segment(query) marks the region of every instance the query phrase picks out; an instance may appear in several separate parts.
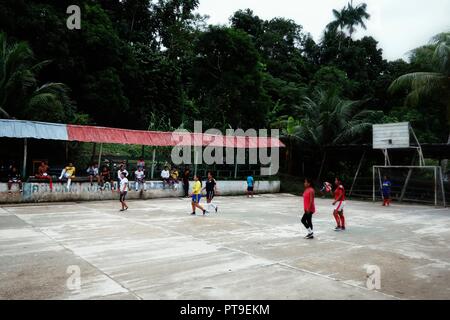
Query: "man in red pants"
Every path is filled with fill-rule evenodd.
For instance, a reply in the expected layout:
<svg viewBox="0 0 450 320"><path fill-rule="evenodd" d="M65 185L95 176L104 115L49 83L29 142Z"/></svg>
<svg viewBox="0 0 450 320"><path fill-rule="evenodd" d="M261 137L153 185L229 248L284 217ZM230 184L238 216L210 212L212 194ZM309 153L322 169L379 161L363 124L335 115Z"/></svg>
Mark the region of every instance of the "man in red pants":
<svg viewBox="0 0 450 320"><path fill-rule="evenodd" d="M338 231L344 231L345 229L345 219L344 215L345 199L345 190L339 178L335 178L335 185L334 200L333 204L334 208L333 215L336 221L337 225L335 229L333 230Z"/></svg>
<svg viewBox="0 0 450 320"><path fill-rule="evenodd" d="M46 162L43 161L39 167L38 169L38 173L35 176L36 179L42 179L49 180L49 186L51 192L53 188L52 178L48 173L49 167Z"/></svg>

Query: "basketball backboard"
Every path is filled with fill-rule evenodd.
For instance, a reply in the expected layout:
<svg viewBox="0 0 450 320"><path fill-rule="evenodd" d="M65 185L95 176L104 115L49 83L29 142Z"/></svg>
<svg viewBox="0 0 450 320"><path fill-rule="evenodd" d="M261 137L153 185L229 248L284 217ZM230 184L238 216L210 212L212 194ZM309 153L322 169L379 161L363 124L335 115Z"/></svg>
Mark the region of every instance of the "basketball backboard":
<svg viewBox="0 0 450 320"><path fill-rule="evenodd" d="M410 148L410 130L409 122L400 122L402 123L397 123L381 124L373 125L373 149L391 149Z"/></svg>

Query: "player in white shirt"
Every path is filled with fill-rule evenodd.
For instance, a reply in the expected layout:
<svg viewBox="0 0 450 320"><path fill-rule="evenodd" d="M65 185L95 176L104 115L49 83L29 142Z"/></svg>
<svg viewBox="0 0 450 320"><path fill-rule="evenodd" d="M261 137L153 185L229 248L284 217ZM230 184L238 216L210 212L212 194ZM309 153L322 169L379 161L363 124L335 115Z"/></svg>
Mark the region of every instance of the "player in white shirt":
<svg viewBox="0 0 450 320"><path fill-rule="evenodd" d="M145 179L145 174L142 168L140 167L138 167L134 174L135 176L135 189L137 192L142 184L144 191L145 189L145 182L144 177Z"/></svg>
<svg viewBox="0 0 450 320"><path fill-rule="evenodd" d="M163 181L163 186L165 183L169 184L170 182L170 175L169 168L166 166L161 172L161 177Z"/></svg>
<svg viewBox="0 0 450 320"><path fill-rule="evenodd" d="M128 207L126 203L126 196L128 191L129 183L129 182L124 173L121 173L120 176L120 189L119 187L120 195L120 200L122 207L123 208L119 211L124 211L128 209Z"/></svg>

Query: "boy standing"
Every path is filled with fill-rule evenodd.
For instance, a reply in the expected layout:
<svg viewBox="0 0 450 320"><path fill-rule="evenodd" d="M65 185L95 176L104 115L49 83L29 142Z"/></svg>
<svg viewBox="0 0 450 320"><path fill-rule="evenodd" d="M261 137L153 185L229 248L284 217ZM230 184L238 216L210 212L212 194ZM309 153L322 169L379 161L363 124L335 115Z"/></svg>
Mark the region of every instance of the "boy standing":
<svg viewBox="0 0 450 320"><path fill-rule="evenodd" d="M124 173L121 173L120 176L120 185L119 189L120 193L120 200L122 207L121 212L127 210L128 208L127 204L126 203L126 194L127 196L129 182Z"/></svg>

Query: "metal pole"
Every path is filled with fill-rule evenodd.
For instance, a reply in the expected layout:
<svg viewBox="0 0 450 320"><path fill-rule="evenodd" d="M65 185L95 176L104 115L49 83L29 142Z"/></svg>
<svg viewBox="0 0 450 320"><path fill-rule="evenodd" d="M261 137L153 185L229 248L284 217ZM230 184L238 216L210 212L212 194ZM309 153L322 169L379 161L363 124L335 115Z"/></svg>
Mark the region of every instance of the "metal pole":
<svg viewBox="0 0 450 320"><path fill-rule="evenodd" d="M437 206L438 199L437 198L437 191L438 193L437 188L437 167L435 167L434 172L434 176L435 180L434 178L435 182L434 180L435 188L435 206Z"/></svg>
<svg viewBox="0 0 450 320"><path fill-rule="evenodd" d="M349 196L351 196L354 186L355 183L361 167L366 153L366 151L364 151L361 158L356 172L353 180L349 194Z"/></svg>
<svg viewBox="0 0 450 320"><path fill-rule="evenodd" d="M326 151L324 151L324 155L323 156L321 165L317 180L320 181L321 176L324 165L326 159L326 155L327 155Z"/></svg>
<svg viewBox="0 0 450 320"><path fill-rule="evenodd" d="M445 208L446 206L446 198L444 185L443 176L442 167L439 167L440 178L441 188L442 195L443 199L443 204Z"/></svg>
<svg viewBox="0 0 450 320"><path fill-rule="evenodd" d="M98 166L100 169L101 163L101 159L103 146L103 142L102 144L101 142L100 147L98 161Z"/></svg>
<svg viewBox="0 0 450 320"><path fill-rule="evenodd" d="M382 184L381 171L379 167L378 170L378 175L379 179L380 191L382 200L384 200L384 196L382 190Z"/></svg>
<svg viewBox="0 0 450 320"><path fill-rule="evenodd" d="M402 202L405 194L406 192L407 185L409 184L409 181L412 175L412 169L409 169L406 180L405 179L405 183L402 189L401 195L399 201L400 202Z"/></svg>
<svg viewBox="0 0 450 320"><path fill-rule="evenodd" d="M197 152L195 147L193 153L194 151L194 175L197 175Z"/></svg>
<svg viewBox="0 0 450 320"><path fill-rule="evenodd" d="M238 165L237 161L238 163L237 158L237 154L234 153L234 148L233 151L235 165L234 176L235 180L237 177Z"/></svg>
<svg viewBox="0 0 450 320"><path fill-rule="evenodd" d="M373 202L377 201L376 200L375 197L376 199L375 192L375 166L372 167L373 174L373 178L372 176L373 180L372 180L373 182Z"/></svg>
<svg viewBox="0 0 450 320"><path fill-rule="evenodd" d="M156 147L154 147L153 152L152 159L151 174L151 179L155 178L154 177L155 162L156 154Z"/></svg>
<svg viewBox="0 0 450 320"><path fill-rule="evenodd" d="M26 167L27 161L27 138L25 138L24 141L24 146L23 161L23 165L22 176L24 179L26 175L26 171L27 165Z"/></svg>

